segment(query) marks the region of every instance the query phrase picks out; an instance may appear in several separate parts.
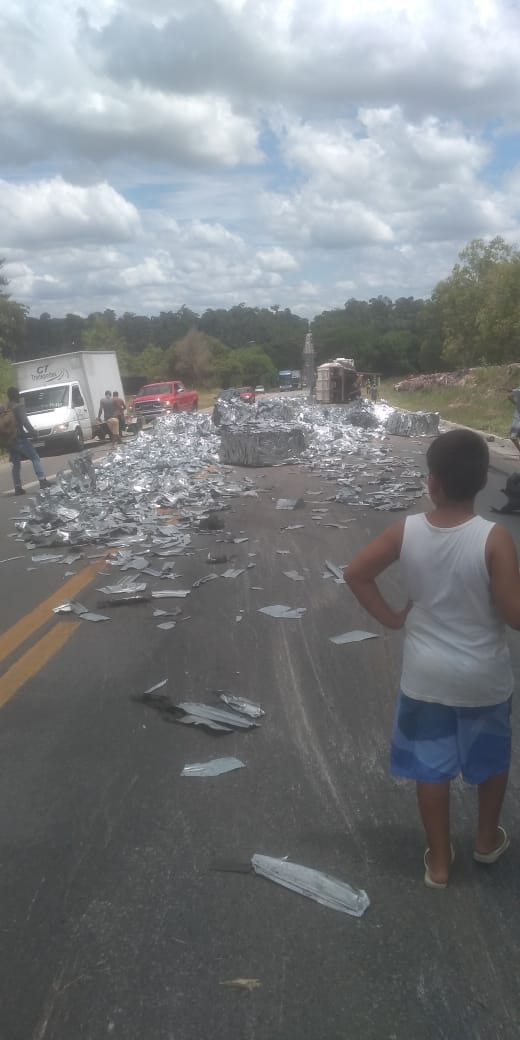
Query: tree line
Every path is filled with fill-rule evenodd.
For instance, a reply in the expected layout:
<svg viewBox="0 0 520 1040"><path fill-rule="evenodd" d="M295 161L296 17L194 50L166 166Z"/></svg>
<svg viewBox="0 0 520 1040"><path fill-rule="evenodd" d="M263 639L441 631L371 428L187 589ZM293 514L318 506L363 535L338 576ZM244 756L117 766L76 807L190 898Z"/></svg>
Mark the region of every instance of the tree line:
<svg viewBox="0 0 520 1040"><path fill-rule="evenodd" d="M311 322L275 304L268 308L249 307L242 303L227 309L208 309L199 315L185 306L150 317L129 312L117 316L113 309L81 316L72 313L57 319L46 313L34 318L9 296L0 260L0 381L9 361L63 353L72 350L116 350L123 376L139 382L175 377L200 387L257 384L276 386L279 369L300 369L304 340L309 327L313 334L317 364L337 356L353 357L360 371L378 372L385 376L510 362L520 358L520 252L498 237L487 243L476 238L463 251L449 276L438 283L429 299L376 297L367 301L349 299L343 307L324 311Z"/></svg>

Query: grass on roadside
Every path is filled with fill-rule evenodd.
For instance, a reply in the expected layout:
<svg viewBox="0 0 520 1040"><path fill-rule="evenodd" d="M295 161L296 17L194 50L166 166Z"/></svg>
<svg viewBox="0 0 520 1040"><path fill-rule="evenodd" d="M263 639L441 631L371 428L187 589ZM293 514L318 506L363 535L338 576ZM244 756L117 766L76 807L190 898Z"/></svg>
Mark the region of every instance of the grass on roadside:
<svg viewBox="0 0 520 1040"><path fill-rule="evenodd" d="M508 389L520 385L520 372L507 366L491 366L486 368L477 368L473 370L473 381L464 386L446 387L436 387L413 392L399 392L394 389L395 380L381 381L380 396L394 406L413 411L438 411L443 419L464 425L503 437L508 436L513 413L513 404L507 399Z"/></svg>

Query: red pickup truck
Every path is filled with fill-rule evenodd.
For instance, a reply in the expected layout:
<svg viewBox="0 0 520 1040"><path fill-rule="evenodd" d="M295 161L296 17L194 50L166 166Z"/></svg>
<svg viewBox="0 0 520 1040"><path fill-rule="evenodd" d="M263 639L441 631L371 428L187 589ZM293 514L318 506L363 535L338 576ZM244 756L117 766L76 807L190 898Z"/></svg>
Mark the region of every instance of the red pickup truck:
<svg viewBox="0 0 520 1040"><path fill-rule="evenodd" d="M191 390L186 390L181 382L177 380L164 382L151 384L141 387L133 402L133 410L136 417L148 421L160 415L171 412L188 411L198 411L198 392Z"/></svg>

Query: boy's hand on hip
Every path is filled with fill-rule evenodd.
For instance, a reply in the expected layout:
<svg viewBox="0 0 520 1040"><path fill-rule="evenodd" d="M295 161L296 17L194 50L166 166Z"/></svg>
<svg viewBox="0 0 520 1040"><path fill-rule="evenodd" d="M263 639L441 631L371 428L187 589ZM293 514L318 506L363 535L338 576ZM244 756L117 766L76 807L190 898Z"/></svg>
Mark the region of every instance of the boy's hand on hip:
<svg viewBox="0 0 520 1040"><path fill-rule="evenodd" d="M395 625L391 626L397 630L403 628L406 621L408 615L413 605L412 601L409 601L405 607L401 610L394 612L396 621Z"/></svg>

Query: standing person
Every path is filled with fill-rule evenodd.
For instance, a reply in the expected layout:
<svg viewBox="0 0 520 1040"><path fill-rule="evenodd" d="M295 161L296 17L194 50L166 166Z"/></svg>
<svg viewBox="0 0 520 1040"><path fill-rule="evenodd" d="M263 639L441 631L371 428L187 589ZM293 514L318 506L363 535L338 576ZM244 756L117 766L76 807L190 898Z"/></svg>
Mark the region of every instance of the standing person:
<svg viewBox="0 0 520 1040"><path fill-rule="evenodd" d="M118 391L114 391L112 396L115 412L115 416L118 420L119 428L119 438L122 439L122 434L125 428L124 413L126 410L126 404L123 398L119 397Z"/></svg>
<svg viewBox="0 0 520 1040"><path fill-rule="evenodd" d="M510 433L510 439L520 453L520 389L513 389L508 393L508 398L515 406Z"/></svg>
<svg viewBox="0 0 520 1040"><path fill-rule="evenodd" d="M371 385L370 390L370 398L373 403L377 403L378 399L378 389L377 382L378 381L374 380Z"/></svg>
<svg viewBox="0 0 520 1040"><path fill-rule="evenodd" d="M10 447L10 461L12 465L12 473L15 495L25 495L21 482L21 464L24 459L30 460L42 490L52 486L45 476L39 455L28 436L38 437L28 418L24 403L17 388L9 387L7 391L9 406L14 415L16 423L16 438Z"/></svg>
<svg viewBox="0 0 520 1040"><path fill-rule="evenodd" d="M101 399L98 414L98 421L104 421L108 429L111 443L121 442L119 431L119 423L115 413L115 407L111 392L107 389L103 398Z"/></svg>
<svg viewBox="0 0 520 1040"><path fill-rule="evenodd" d="M478 822L473 857L479 863L495 863L511 844L499 820L508 777L511 743L510 713L513 679L504 625L520 630L520 581L516 549L508 531L474 514L474 499L486 482L490 455L485 441L471 430L453 430L434 439L427 452L429 494L433 504L431 512L410 516L389 528L357 555L345 571L345 580L362 606L385 627L405 630L402 673L391 747L392 775L416 780L418 805L428 844L424 857L424 882L431 888L446 888L454 857L449 824L450 783L459 773L478 788ZM401 610L393 610L380 592L375 579L400 558L408 604Z"/></svg>

